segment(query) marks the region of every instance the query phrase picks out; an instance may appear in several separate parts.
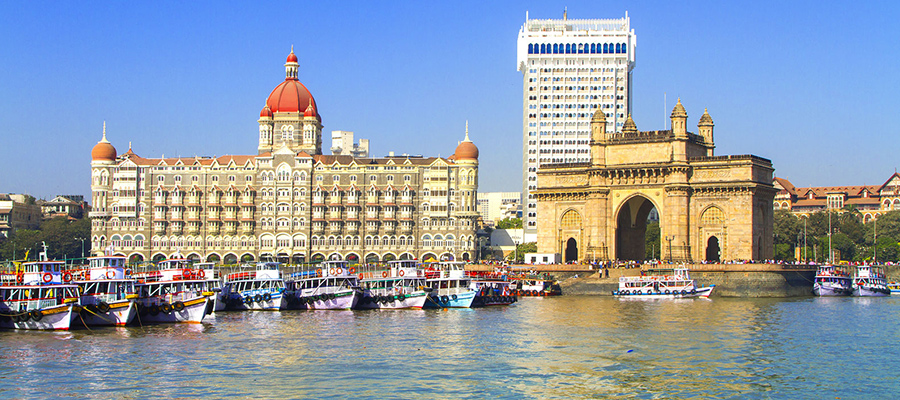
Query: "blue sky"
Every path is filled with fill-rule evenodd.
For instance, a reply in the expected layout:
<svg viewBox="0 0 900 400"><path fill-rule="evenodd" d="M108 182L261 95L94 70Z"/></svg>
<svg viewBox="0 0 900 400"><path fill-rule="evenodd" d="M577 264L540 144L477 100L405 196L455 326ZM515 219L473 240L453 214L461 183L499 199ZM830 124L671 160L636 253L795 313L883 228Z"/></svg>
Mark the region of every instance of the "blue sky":
<svg viewBox="0 0 900 400"><path fill-rule="evenodd" d="M240 154L255 154L258 129L256 120L268 94L284 78L284 59L293 44L300 61L300 80L314 93L323 121L327 148L331 130L349 130L370 141L373 156L390 152L450 156L469 122L471 138L480 149L480 191L519 191L521 175L522 76L516 69L515 39L528 10L532 18L560 18L566 6L570 18L620 18L627 10L637 37L636 64L633 77L633 116L640 130L662 129L677 97L683 99L693 128L706 106L716 124L716 154L755 154L773 160L777 174L800 186L882 184L898 166L897 122L900 106L898 6L896 2L625 2L621 1L298 2L256 4L252 2L7 2L0 2L0 192L28 193L44 199L57 194L89 194L90 150L100 138L103 121L107 121L108 138L122 154L132 141L135 153L147 157Z"/></svg>

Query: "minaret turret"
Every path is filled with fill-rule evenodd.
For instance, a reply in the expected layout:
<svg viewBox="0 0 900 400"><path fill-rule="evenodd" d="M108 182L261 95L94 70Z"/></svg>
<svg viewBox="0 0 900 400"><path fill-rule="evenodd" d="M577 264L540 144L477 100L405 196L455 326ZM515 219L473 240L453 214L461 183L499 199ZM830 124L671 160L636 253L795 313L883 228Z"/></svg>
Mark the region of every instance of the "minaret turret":
<svg viewBox="0 0 900 400"><path fill-rule="evenodd" d="M593 165L601 165L605 164L606 125L606 116L599 105L590 122L591 130L591 140L590 145L592 161Z"/></svg>
<svg viewBox="0 0 900 400"><path fill-rule="evenodd" d="M708 109L705 109L703 114L700 119L698 125L698 132L704 139L705 144L708 146L707 156L714 156L713 151L715 147L714 142L714 138L713 133L714 125L713 121L708 113Z"/></svg>
<svg viewBox="0 0 900 400"><path fill-rule="evenodd" d="M677 138L682 138L687 137L686 123L688 116L684 107L681 102L679 98L677 103L674 108L670 116L671 120L672 131L673 135Z"/></svg>

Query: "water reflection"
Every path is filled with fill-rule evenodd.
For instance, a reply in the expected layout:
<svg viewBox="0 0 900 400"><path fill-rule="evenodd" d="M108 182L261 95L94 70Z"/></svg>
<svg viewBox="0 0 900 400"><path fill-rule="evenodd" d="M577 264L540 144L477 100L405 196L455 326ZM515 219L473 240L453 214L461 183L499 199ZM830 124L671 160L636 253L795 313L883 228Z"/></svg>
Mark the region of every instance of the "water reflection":
<svg viewBox="0 0 900 400"><path fill-rule="evenodd" d="M859 397L846 377L871 377L869 395L890 396L897 366L890 355L897 337L899 299L821 298L621 301L613 298L567 296L555 298L525 298L514 306L468 310L425 310L242 312L217 314L211 323L92 329L62 333L3 331L0 335L0 393L4 397L59 397L60 391L82 398L138 397L198 397L311 398L327 397L542 398L623 396L639 398L722 398L745 397Z"/></svg>

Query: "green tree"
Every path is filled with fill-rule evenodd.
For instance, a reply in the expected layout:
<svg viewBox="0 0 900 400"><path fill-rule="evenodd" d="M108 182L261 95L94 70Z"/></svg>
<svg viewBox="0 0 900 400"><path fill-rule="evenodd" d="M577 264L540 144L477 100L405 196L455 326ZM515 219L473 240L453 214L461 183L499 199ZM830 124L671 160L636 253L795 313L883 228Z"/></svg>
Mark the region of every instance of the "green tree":
<svg viewBox="0 0 900 400"><path fill-rule="evenodd" d="M521 218L507 218L500 220L497 224L497 229L522 229L522 222Z"/></svg>
<svg viewBox="0 0 900 400"><path fill-rule="evenodd" d="M794 261L794 249L801 236L802 226L801 221L788 210L783 209L775 210L774 217L774 229L775 257L777 260Z"/></svg>
<svg viewBox="0 0 900 400"><path fill-rule="evenodd" d="M530 253L537 253L537 246L536 242L530 242L528 243L518 244L515 251L507 256L507 259L517 263L521 263L524 262L525 254Z"/></svg>
<svg viewBox="0 0 900 400"><path fill-rule="evenodd" d="M659 259L661 252L661 246L660 227L659 222L653 221L655 222L648 222L645 234L645 259L649 260L652 259Z"/></svg>

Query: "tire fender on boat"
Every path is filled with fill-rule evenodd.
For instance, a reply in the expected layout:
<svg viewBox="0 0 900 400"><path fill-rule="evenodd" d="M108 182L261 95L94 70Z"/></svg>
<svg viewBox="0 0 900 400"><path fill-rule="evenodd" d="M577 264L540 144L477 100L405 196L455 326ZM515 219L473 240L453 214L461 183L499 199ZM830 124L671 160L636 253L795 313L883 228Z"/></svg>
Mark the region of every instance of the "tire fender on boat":
<svg viewBox="0 0 900 400"><path fill-rule="evenodd" d="M182 311L185 307L183 302L179 301L175 301L177 302L173 303L173 307L174 311L178 312Z"/></svg>
<svg viewBox="0 0 900 400"><path fill-rule="evenodd" d="M255 294L257 295L253 296L253 300L258 303L262 301L262 296L259 294Z"/></svg>
<svg viewBox="0 0 900 400"><path fill-rule="evenodd" d="M97 311L104 313L109 312L110 308L108 304L102 301L100 301L97 305Z"/></svg>
<svg viewBox="0 0 900 400"><path fill-rule="evenodd" d="M265 293L262 299L265 301L270 301L272 298L271 294L269 293Z"/></svg>
<svg viewBox="0 0 900 400"><path fill-rule="evenodd" d="M38 310L34 310L29 313L29 314L32 320L33 319L35 321L39 321L43 318L43 314L42 311Z"/></svg>

